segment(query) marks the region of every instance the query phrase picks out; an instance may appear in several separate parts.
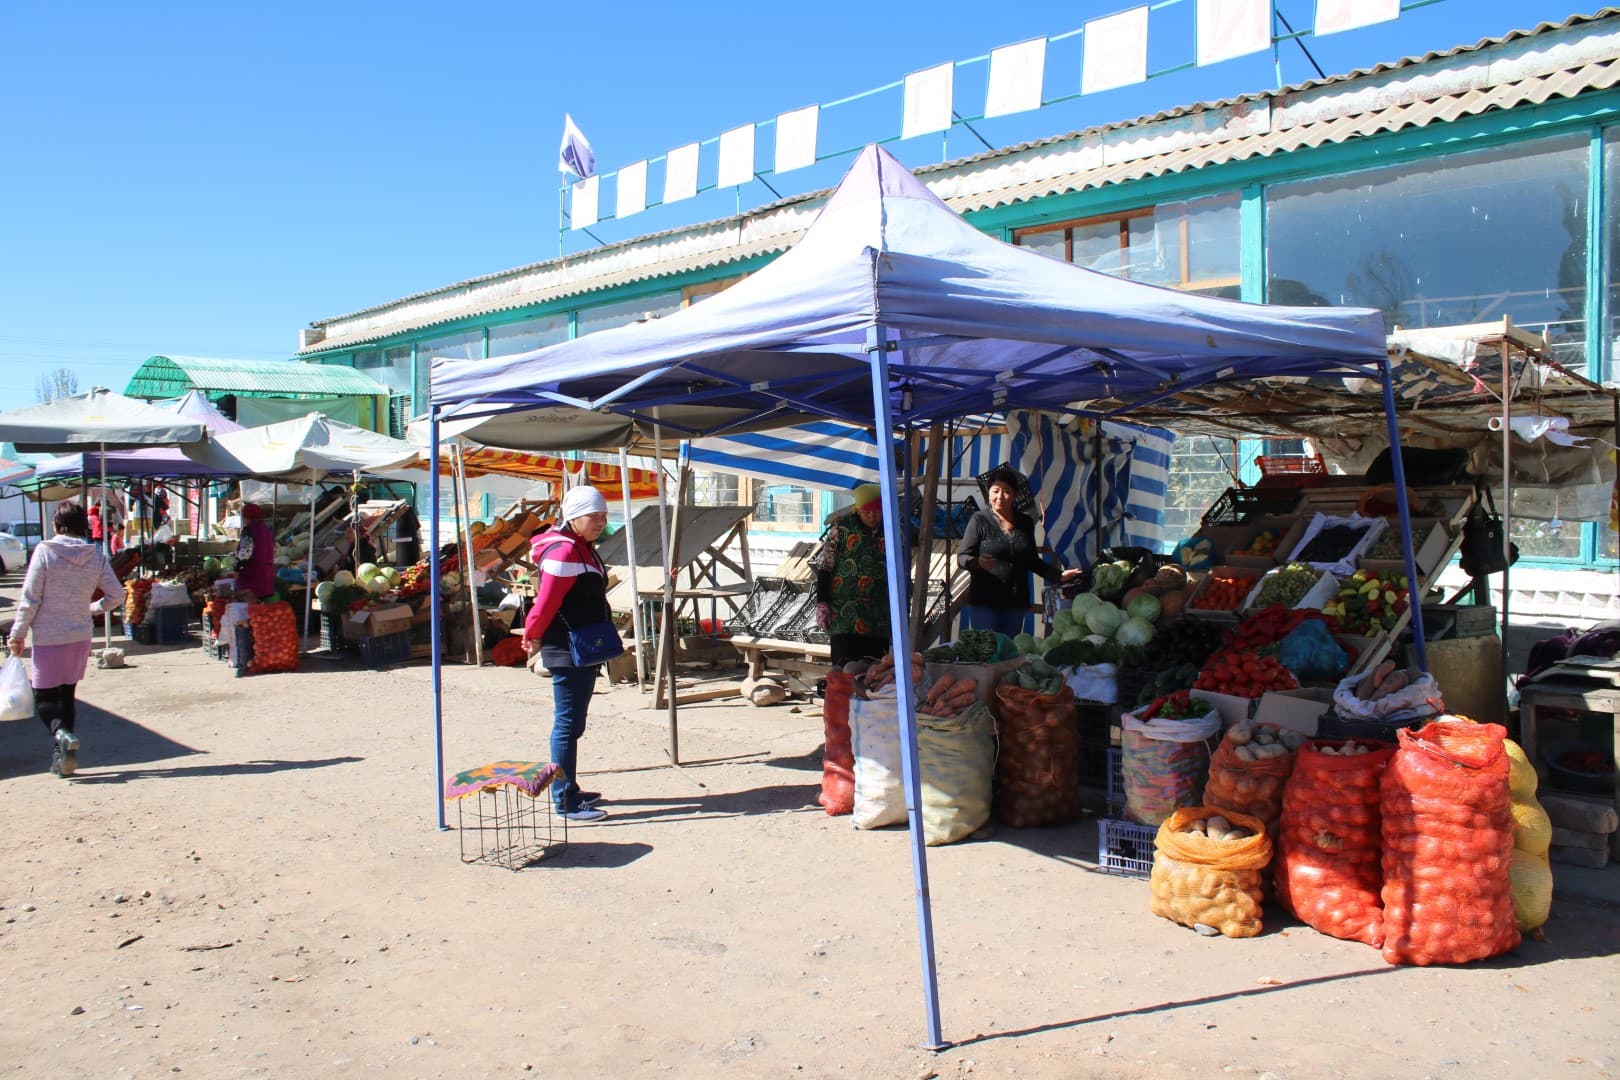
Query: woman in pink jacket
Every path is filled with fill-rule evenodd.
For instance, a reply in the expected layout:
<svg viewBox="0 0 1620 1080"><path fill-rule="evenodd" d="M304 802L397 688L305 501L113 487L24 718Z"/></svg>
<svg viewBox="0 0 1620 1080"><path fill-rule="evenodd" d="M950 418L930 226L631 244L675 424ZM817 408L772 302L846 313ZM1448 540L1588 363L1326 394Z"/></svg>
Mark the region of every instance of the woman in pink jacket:
<svg viewBox="0 0 1620 1080"><path fill-rule="evenodd" d="M94 635L93 613L113 611L123 600L123 586L99 547L89 543L90 522L86 511L76 501L60 504L54 515L54 536L37 546L31 556L8 646L12 655L20 657L31 631L33 641L31 683L35 693L36 713L53 738L52 773L66 777L75 773L80 742L75 732L75 685L83 679ZM103 595L99 600L92 599L99 588Z"/></svg>

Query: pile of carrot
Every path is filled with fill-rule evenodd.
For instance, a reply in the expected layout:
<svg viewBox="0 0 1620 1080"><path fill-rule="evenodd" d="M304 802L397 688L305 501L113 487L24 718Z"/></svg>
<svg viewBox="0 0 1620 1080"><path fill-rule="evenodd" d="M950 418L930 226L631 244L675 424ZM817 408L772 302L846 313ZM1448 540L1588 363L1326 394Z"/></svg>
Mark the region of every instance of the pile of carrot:
<svg viewBox="0 0 1620 1080"><path fill-rule="evenodd" d="M937 717L955 717L968 709L978 700L979 690L976 680L970 676L960 676L946 673L939 676L930 688L919 708L918 712Z"/></svg>

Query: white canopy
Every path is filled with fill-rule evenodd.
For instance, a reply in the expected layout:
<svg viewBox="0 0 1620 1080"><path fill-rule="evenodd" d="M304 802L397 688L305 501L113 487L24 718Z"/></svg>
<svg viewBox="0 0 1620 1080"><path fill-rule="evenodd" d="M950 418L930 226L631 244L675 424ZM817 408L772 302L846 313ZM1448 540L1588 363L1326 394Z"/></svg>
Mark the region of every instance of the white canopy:
<svg viewBox="0 0 1620 1080"><path fill-rule="evenodd" d="M199 421L99 387L84 394L70 396L0 414L0 442L13 442L19 452L50 452L80 449L127 449L150 446L196 444L207 438L207 427Z"/></svg>
<svg viewBox="0 0 1620 1080"><path fill-rule="evenodd" d="M193 459L222 473L235 473L285 481L310 482L332 473L357 473L397 467L417 457L420 451L410 443L330 419L316 412L293 420L222 434L206 445L186 448Z"/></svg>

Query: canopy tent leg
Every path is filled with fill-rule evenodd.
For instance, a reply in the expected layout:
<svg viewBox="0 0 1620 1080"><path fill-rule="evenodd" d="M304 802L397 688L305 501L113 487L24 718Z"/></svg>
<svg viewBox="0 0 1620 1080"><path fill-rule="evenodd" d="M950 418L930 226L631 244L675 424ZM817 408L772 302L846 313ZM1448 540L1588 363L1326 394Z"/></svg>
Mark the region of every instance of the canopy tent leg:
<svg viewBox="0 0 1620 1080"><path fill-rule="evenodd" d="M926 1015L926 1047L933 1050L944 1049L939 1012L938 987L921 798L915 713L916 695L911 666L911 636L903 586L907 578L905 524L899 518L901 503L894 454L894 418L889 396L889 378L885 336L881 326L869 329L867 348L871 372L875 427L879 440L887 439L887 447L880 447L878 458L883 506L886 570L891 586L888 597L902 755L902 771L908 818L908 837L911 848Z"/></svg>
<svg viewBox="0 0 1620 1080"><path fill-rule="evenodd" d="M319 485L318 481L311 484L309 507L309 516L308 549L306 553L305 606L303 629L303 635L306 639L310 633L310 627L314 589L313 551L316 534L316 512L319 499Z"/></svg>
<svg viewBox="0 0 1620 1080"><path fill-rule="evenodd" d="M1414 654L1419 668L1427 672L1426 644L1422 616L1422 598L1413 549L1411 519L1398 425L1391 367L1387 355L1381 361L1382 388L1390 450L1390 463L1392 467L1408 590L1408 601Z"/></svg>
<svg viewBox="0 0 1620 1080"><path fill-rule="evenodd" d="M626 547L632 604L632 632L635 642L635 662L638 690L644 690L646 678L643 645L646 640L638 586L638 569L627 448L621 447L619 451L619 461L621 472L621 497L625 520Z"/></svg>
<svg viewBox="0 0 1620 1080"><path fill-rule="evenodd" d="M430 536L429 571L431 675L433 698L435 761L435 799L437 827L441 831L448 831L443 794L444 790L443 701L441 642L440 534L439 509L440 479L440 421L438 411L435 407L430 415L430 438L432 453L429 470L430 503L431 507L429 528Z"/></svg>
<svg viewBox="0 0 1620 1080"><path fill-rule="evenodd" d="M1505 680L1508 670L1508 640L1510 609L1511 541L1512 508L1511 503L1512 382L1511 373L1511 318L1504 316L1500 348L1502 368L1502 479L1503 493L1501 510L1503 541L1503 563L1500 606L1500 677ZM1505 693L1500 685L1496 692Z"/></svg>
<svg viewBox="0 0 1620 1080"><path fill-rule="evenodd" d="M100 486L98 490L98 512L103 528L102 551L104 558L110 557L110 542L111 532L106 511L106 477L105 444L98 444L98 451ZM110 610L102 613L104 629L105 648L110 650L112 646L111 619L112 614Z"/></svg>
<svg viewBox="0 0 1620 1080"><path fill-rule="evenodd" d="M680 545L686 523L683 511L689 491L690 470L683 468L678 472L674 503L671 511L670 546L667 561L669 568L665 584L663 627L665 667L667 675L667 702L669 737L668 755L672 764L680 765L678 721L678 684L676 660L679 625L674 595L677 570L676 552Z"/></svg>

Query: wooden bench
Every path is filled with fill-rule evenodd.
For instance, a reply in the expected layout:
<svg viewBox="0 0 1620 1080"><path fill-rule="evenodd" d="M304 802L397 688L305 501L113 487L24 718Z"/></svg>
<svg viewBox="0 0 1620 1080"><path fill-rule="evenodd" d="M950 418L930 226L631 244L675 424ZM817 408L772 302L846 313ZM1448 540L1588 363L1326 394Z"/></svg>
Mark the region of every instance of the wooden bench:
<svg viewBox="0 0 1620 1080"><path fill-rule="evenodd" d="M815 679L825 675L830 668L830 645L799 641L760 637L734 636L726 639L744 658L748 666L748 678L757 680L765 674L766 656L770 656L774 668L802 678L807 675Z"/></svg>

